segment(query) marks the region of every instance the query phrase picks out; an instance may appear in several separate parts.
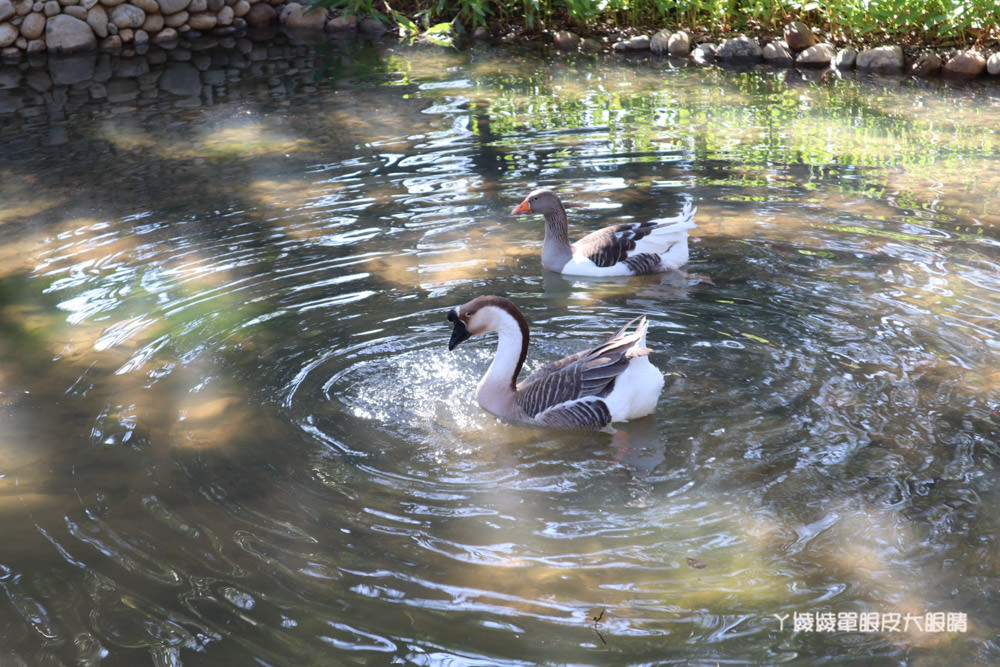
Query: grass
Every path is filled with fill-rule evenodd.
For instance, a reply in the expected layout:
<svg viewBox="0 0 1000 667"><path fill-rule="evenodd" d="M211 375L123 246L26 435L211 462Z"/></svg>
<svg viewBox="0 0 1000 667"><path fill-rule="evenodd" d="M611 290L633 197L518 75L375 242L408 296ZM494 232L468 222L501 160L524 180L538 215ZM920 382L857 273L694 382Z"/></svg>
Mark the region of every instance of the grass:
<svg viewBox="0 0 1000 667"><path fill-rule="evenodd" d="M965 46L978 43L995 43L1000 35L1000 4L995 0L562 0L392 0L392 6L385 0L314 0L314 5L333 8L348 14L371 15L389 21L392 16L403 15L425 28L448 22L459 31L489 25L534 32L546 28L567 28L587 33L600 33L628 27L678 27L701 33L724 34L735 32L775 34L789 21L798 19L818 28L835 41L867 43L888 39L901 40L913 46Z"/></svg>

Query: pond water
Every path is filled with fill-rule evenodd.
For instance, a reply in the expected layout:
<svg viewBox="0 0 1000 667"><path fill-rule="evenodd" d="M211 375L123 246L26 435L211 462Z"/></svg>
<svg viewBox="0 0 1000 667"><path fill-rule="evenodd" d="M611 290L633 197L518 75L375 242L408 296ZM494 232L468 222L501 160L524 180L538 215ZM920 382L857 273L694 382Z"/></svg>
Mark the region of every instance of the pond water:
<svg viewBox="0 0 1000 667"><path fill-rule="evenodd" d="M987 84L760 70L695 69L653 58L549 56L529 50L481 46L461 51L348 41L314 45L277 41L210 43L142 56L14 63L0 67L0 508L0 663L12 665L408 664L439 665L996 664L1000 659L1000 415L1000 88ZM479 408L471 394L494 353L491 338L448 350L447 309L489 292L509 295L531 324L530 368L591 344L638 313L649 316L651 357L669 378L654 415L609 433L536 430L502 423ZM688 200L698 207L689 268L715 283L682 284L654 277L600 281L566 279L540 269L542 219L509 215L526 193L540 185L558 189L569 209L572 237L614 221L674 216Z"/></svg>

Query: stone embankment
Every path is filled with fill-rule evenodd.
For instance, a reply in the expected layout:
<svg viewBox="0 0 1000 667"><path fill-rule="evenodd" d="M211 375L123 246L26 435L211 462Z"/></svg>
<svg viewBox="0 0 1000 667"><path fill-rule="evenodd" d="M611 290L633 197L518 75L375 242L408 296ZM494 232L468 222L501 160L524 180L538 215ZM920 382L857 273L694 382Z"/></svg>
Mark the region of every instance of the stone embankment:
<svg viewBox="0 0 1000 667"><path fill-rule="evenodd" d="M742 35L715 42L694 43L688 32L663 30L651 35L639 35L611 42L609 49L620 53L651 52L655 54L691 59L700 64L717 61L739 64L764 63L781 67L802 66L904 73L927 77L939 74L963 77L975 77L983 74L1000 75L1000 52L987 55L975 49L941 53L929 49L924 52L907 54L900 45L886 45L859 49L849 45L837 46L821 38L819 32L796 20L786 25L781 38L761 40ZM583 38L569 31L557 31L552 34L552 44L557 50L592 52L604 50L606 45L592 38Z"/></svg>
<svg viewBox="0 0 1000 667"><path fill-rule="evenodd" d="M180 39L209 34L219 36L239 34L250 28L280 23L291 29L363 30L378 33L387 29L373 18L357 22L353 17L332 17L326 9L309 10L308 5L282 0L0 0L0 57L7 60L17 59L23 54L105 51L112 52L139 48L149 44L169 46Z"/></svg>

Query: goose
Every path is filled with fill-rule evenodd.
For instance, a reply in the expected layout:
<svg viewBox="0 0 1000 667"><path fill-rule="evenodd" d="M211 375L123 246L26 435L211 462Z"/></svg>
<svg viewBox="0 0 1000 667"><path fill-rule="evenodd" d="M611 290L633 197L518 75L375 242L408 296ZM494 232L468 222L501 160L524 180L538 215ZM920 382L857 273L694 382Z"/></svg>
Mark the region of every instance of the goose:
<svg viewBox="0 0 1000 667"><path fill-rule="evenodd" d="M548 189L539 189L532 192L512 211L512 215L539 213L545 216L545 235L542 251L542 265L547 270L568 275L597 277L626 276L677 271L689 258L687 230L695 227L694 210L688 201L678 219L616 224L593 232L570 244L568 237L568 219L562 203L556 193Z"/></svg>
<svg viewBox="0 0 1000 667"><path fill-rule="evenodd" d="M647 320L643 315L633 319L601 345L574 354L540 368L518 384L517 379L526 358L529 339L528 324L523 314L509 299L499 296L481 296L449 311L447 317L454 325L448 347L450 351L470 337L494 331L498 334L495 357L477 387L476 399L484 409L501 418L536 426L601 429L615 422L637 419L653 412L664 383L663 374L647 359L651 351L646 345ZM630 334L625 331L634 324L635 328Z"/></svg>

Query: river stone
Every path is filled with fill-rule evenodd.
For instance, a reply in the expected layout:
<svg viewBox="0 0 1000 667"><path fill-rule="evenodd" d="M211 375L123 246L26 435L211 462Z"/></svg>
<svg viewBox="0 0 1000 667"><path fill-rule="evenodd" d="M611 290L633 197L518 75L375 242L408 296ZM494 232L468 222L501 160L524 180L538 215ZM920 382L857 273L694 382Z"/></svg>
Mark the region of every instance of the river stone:
<svg viewBox="0 0 1000 667"><path fill-rule="evenodd" d="M145 12L140 8L130 4L121 4L113 8L111 12L110 19L119 29L136 28L140 27L145 20L146 16Z"/></svg>
<svg viewBox="0 0 1000 667"><path fill-rule="evenodd" d="M793 57L791 52L783 40L776 40L766 44L762 51L762 56L765 61L774 66L791 66L793 63Z"/></svg>
<svg viewBox="0 0 1000 667"><path fill-rule="evenodd" d="M160 13L160 8L156 0L129 0L129 3L140 9L147 15L154 13Z"/></svg>
<svg viewBox="0 0 1000 667"><path fill-rule="evenodd" d="M86 20L98 38L103 38L108 37L108 16L106 11L103 6L98 5L89 10Z"/></svg>
<svg viewBox="0 0 1000 667"><path fill-rule="evenodd" d="M43 15L38 13L31 13L24 18L20 28L21 35L30 40L39 39L44 33L47 18Z"/></svg>
<svg viewBox="0 0 1000 667"><path fill-rule="evenodd" d="M557 30L553 35L553 44L556 49L563 51L574 51L578 48L580 37L571 31L565 30Z"/></svg>
<svg viewBox="0 0 1000 667"><path fill-rule="evenodd" d="M1000 74L1000 52L991 55L987 60L987 72L991 75L996 75Z"/></svg>
<svg viewBox="0 0 1000 667"><path fill-rule="evenodd" d="M699 45L692 50L691 57L696 63L703 64L715 60L716 58L717 49L715 45L710 43L707 43Z"/></svg>
<svg viewBox="0 0 1000 667"><path fill-rule="evenodd" d="M159 6L160 13L167 16L186 10L191 0L156 0Z"/></svg>
<svg viewBox="0 0 1000 667"><path fill-rule="evenodd" d="M670 34L668 30L662 29L653 34L650 40L650 51L655 54L660 55L668 53L668 45Z"/></svg>
<svg viewBox="0 0 1000 667"><path fill-rule="evenodd" d="M264 3L259 3L251 6L250 10L245 17L248 25L257 27L272 24L277 20L277 12L271 5Z"/></svg>
<svg viewBox="0 0 1000 667"><path fill-rule="evenodd" d="M928 53L920 55L910 68L910 72L915 76L926 77L940 73L942 62L940 56L935 53Z"/></svg>
<svg viewBox="0 0 1000 667"><path fill-rule="evenodd" d="M62 8L57 0L47 0L44 4L43 8L44 14L48 17L54 16L62 12Z"/></svg>
<svg viewBox="0 0 1000 667"><path fill-rule="evenodd" d="M233 6L224 6L217 13L218 25L223 26L231 26L235 19L235 12Z"/></svg>
<svg viewBox="0 0 1000 667"><path fill-rule="evenodd" d="M163 16L157 12L158 13L147 14L146 18L141 27L141 29L151 34L155 34L161 30L162 30L165 24L165 20Z"/></svg>
<svg viewBox="0 0 1000 667"><path fill-rule="evenodd" d="M785 42L789 48L794 51L801 51L810 47L816 44L818 40L807 25L800 21L792 21L784 29L783 35Z"/></svg>
<svg viewBox="0 0 1000 667"><path fill-rule="evenodd" d="M99 46L100 50L104 52L113 53L119 52L122 48L123 42L122 37L116 34L112 34L100 41Z"/></svg>
<svg viewBox="0 0 1000 667"><path fill-rule="evenodd" d="M16 12L13 2L10 0L0 0L0 23L14 16Z"/></svg>
<svg viewBox="0 0 1000 667"><path fill-rule="evenodd" d="M334 17L328 22L327 27L328 30L339 31L355 31L358 27L358 21L356 15L342 15ZM238 0L237 5L241 2L245 2L247 0ZM237 11L237 15L239 15L239 11Z"/></svg>
<svg viewBox="0 0 1000 667"><path fill-rule="evenodd" d="M742 34L737 37L725 40L720 47L716 55L720 59L726 61L753 62L761 60L762 56L762 51L758 44L752 39Z"/></svg>
<svg viewBox="0 0 1000 667"><path fill-rule="evenodd" d="M819 43L811 46L800 52L794 61L799 65L818 66L825 66L829 64L836 55L836 49L832 44L826 43Z"/></svg>
<svg viewBox="0 0 1000 667"><path fill-rule="evenodd" d="M582 53L597 53L603 51L603 44L598 39L591 37L587 37L582 40L579 48Z"/></svg>
<svg viewBox="0 0 1000 667"><path fill-rule="evenodd" d="M248 0L238 0L231 5L235 17L238 18L245 16L249 11L251 6Z"/></svg>
<svg viewBox="0 0 1000 667"><path fill-rule="evenodd" d="M864 70L887 71L898 71L902 69L904 62L902 49L897 45L888 45L863 50L857 55L855 66L859 69Z"/></svg>
<svg viewBox="0 0 1000 667"><path fill-rule="evenodd" d="M169 15L164 18L165 26L172 28L178 28L181 26L186 25L190 15L187 11L182 11Z"/></svg>
<svg viewBox="0 0 1000 667"><path fill-rule="evenodd" d="M81 5L71 5L63 8L63 13L72 16L81 20L86 20L88 10Z"/></svg>
<svg viewBox="0 0 1000 667"><path fill-rule="evenodd" d="M56 16L49 18L46 24L45 40L49 50L57 53L78 51L95 49L97 45L95 34L90 25L86 22L68 15L61 14Z"/></svg>
<svg viewBox="0 0 1000 667"><path fill-rule="evenodd" d="M207 12L202 12L200 13L192 14L189 19L188 23L192 29L202 32L212 30L218 23L217 15Z"/></svg>
<svg viewBox="0 0 1000 667"><path fill-rule="evenodd" d="M838 51L831 64L838 69L849 69L855 66L857 55L857 50L853 47L849 46Z"/></svg>
<svg viewBox="0 0 1000 667"><path fill-rule="evenodd" d="M7 47L15 43L19 35L18 28L9 23L2 23L0 26L0 48Z"/></svg>
<svg viewBox="0 0 1000 667"><path fill-rule="evenodd" d="M153 41L155 44L168 45L177 41L179 37L177 32L174 28L166 27L161 30L153 37Z"/></svg>
<svg viewBox="0 0 1000 667"><path fill-rule="evenodd" d="M984 56L975 49L971 49L956 54L945 63L942 68L943 73L951 75L966 77L972 77L979 76L986 68L986 60Z"/></svg>
<svg viewBox="0 0 1000 667"><path fill-rule="evenodd" d="M385 24L375 18L370 16L365 16L359 23L359 27L360 31L370 36L376 37L385 34L388 30Z"/></svg>
<svg viewBox="0 0 1000 667"><path fill-rule="evenodd" d="M689 34L682 30L671 34L668 41L668 50L671 55L685 57L691 52L691 42Z"/></svg>

